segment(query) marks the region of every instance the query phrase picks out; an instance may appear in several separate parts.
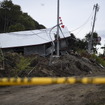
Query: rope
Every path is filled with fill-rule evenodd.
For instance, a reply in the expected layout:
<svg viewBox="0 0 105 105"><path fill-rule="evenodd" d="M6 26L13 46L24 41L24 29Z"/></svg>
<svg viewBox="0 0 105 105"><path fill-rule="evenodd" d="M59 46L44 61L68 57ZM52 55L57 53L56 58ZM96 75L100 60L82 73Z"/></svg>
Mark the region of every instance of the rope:
<svg viewBox="0 0 105 105"><path fill-rule="evenodd" d="M0 78L0 86L4 86L9 85L7 86L18 85L42 85L57 84L74 84L78 83L85 84L105 84L105 77L85 77L81 78L77 77L65 77L55 78L45 77L41 77L37 78L39 77L28 78L24 77L26 78Z"/></svg>

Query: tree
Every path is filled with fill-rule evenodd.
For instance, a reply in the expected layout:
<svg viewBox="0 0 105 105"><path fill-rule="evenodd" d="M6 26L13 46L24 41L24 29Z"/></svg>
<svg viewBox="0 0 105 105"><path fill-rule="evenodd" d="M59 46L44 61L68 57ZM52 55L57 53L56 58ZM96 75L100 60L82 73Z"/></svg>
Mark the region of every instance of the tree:
<svg viewBox="0 0 105 105"><path fill-rule="evenodd" d="M68 40L69 47L70 49L75 51L80 50L86 50L86 48L87 42L83 39L81 40L75 37L75 36L72 32L71 35L69 39Z"/></svg>
<svg viewBox="0 0 105 105"><path fill-rule="evenodd" d="M93 36L92 44L93 48L92 49L94 53L98 53L97 52L96 46L98 45L101 45L100 40L101 42L101 38L96 31L95 33L94 31ZM87 43L88 43L91 37L91 33L88 33L85 37ZM88 45L87 44L87 46L88 46Z"/></svg>
<svg viewBox="0 0 105 105"><path fill-rule="evenodd" d="M8 32L9 26L12 25L16 24L16 21L20 14L22 14L21 7L17 5L14 5L11 0L10 1L5 0L1 3L0 12L1 15L0 16L0 21L2 21L2 23L0 27L1 32Z"/></svg>
<svg viewBox="0 0 105 105"><path fill-rule="evenodd" d="M9 32L20 31L25 30L25 29L24 25L23 25L19 23L17 23L17 24L9 26Z"/></svg>
<svg viewBox="0 0 105 105"><path fill-rule="evenodd" d="M71 35L68 40L68 44L70 49L73 50L75 50L76 38L74 34L73 33L69 34Z"/></svg>
<svg viewBox="0 0 105 105"><path fill-rule="evenodd" d="M22 12L21 7L18 5L12 4L14 3L10 0L4 0L4 1L0 3L0 33L4 32L19 31L26 30L41 29L46 27L42 25L41 25L30 16L26 13ZM20 26L21 28L18 27Z"/></svg>
<svg viewBox="0 0 105 105"><path fill-rule="evenodd" d="M76 48L82 50L86 50L87 46L86 48L87 45L87 43L83 38L82 40L78 39L78 41L76 43Z"/></svg>

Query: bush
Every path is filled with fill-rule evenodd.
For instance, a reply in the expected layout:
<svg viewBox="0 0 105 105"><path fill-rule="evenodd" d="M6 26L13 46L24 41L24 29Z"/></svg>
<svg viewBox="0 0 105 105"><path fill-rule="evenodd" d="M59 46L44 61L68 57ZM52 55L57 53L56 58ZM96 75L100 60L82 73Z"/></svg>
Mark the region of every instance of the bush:
<svg viewBox="0 0 105 105"><path fill-rule="evenodd" d="M80 50L80 48L77 52L83 57L90 58L90 54L85 50Z"/></svg>
<svg viewBox="0 0 105 105"><path fill-rule="evenodd" d="M17 62L16 61L16 66L14 70L15 70L15 75L17 76L19 73L20 72L24 70L26 71L28 69L31 62L31 59L27 57L25 57L21 55L19 57L20 60Z"/></svg>
<svg viewBox="0 0 105 105"><path fill-rule="evenodd" d="M101 64L105 67L105 60L100 57L95 55L94 53L92 56L91 54L91 58L97 60L95 61Z"/></svg>
<svg viewBox="0 0 105 105"><path fill-rule="evenodd" d="M32 60L31 61L32 58L31 57L23 56L22 54L14 53L5 53L5 68L7 72L8 70L8 75L13 76L18 76L19 73L24 70L25 71L28 69Z"/></svg>
<svg viewBox="0 0 105 105"><path fill-rule="evenodd" d="M98 63L105 67L105 60L101 58L101 57L94 54L90 55L92 54L90 54L85 50L78 50L78 52L82 57L86 57L86 58L94 60Z"/></svg>

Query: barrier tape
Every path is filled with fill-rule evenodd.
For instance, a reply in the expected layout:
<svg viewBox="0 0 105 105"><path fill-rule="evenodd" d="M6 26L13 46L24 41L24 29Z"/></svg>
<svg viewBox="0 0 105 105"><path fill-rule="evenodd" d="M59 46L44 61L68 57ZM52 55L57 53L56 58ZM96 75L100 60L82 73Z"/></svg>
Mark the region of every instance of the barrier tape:
<svg viewBox="0 0 105 105"><path fill-rule="evenodd" d="M88 77L80 78L76 77L78 78L72 77L68 77L54 78L45 77L41 77L37 78L35 77L33 78L0 78L0 86L4 86L9 85L7 86L16 85L42 85L57 84L74 84L78 83L85 84L105 84L105 78L103 77Z"/></svg>

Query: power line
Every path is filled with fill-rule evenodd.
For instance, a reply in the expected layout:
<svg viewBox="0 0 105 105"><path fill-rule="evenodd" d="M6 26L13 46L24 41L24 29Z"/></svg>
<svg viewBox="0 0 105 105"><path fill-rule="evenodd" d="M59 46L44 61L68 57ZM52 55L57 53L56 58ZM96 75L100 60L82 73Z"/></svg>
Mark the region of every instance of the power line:
<svg viewBox="0 0 105 105"><path fill-rule="evenodd" d="M46 32L48 30L41 30L43 29L37 31L42 31L37 33L33 32L35 30L28 30L25 32L29 32L29 31L33 33L34 34L25 34L14 32L6 33L6 34L19 36L31 36L40 34L45 33L49 34ZM23 32L25 31L21 31L19 32Z"/></svg>
<svg viewBox="0 0 105 105"><path fill-rule="evenodd" d="M86 21L81 25L75 29L70 31L71 32L73 32L79 29L84 26L88 23L90 18L92 17L93 11L92 11L90 15Z"/></svg>
<svg viewBox="0 0 105 105"><path fill-rule="evenodd" d="M42 39L47 40L45 41L50 41L42 37L37 34L35 34L32 30L31 32Z"/></svg>

